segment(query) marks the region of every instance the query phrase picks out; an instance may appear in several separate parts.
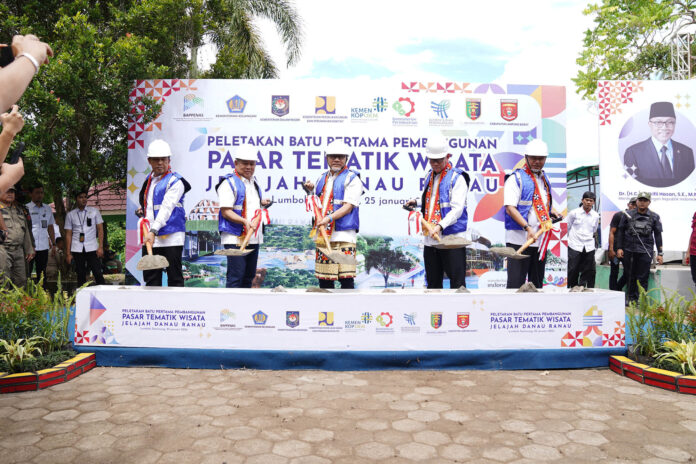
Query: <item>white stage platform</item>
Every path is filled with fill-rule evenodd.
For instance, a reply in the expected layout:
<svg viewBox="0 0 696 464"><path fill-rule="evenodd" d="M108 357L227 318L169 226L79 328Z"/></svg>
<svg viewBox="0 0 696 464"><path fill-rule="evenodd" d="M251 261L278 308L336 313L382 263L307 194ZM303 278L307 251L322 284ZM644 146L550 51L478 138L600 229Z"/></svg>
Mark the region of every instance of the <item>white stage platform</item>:
<svg viewBox="0 0 696 464"><path fill-rule="evenodd" d="M575 293L554 289L538 293L518 293L508 290L484 290L458 294L454 291L398 290L390 294L379 291L335 291L331 293L311 293L304 290L290 290L281 293L265 289L158 288L98 286L81 290L77 296L75 346L81 351L97 351L99 365L151 364L183 367L182 358L186 367L225 367L369 369L392 368L417 360L418 367L451 367L526 368L581 367L583 358L594 360L592 365L607 365L606 355L625 351L625 317L622 293L603 290ZM500 359L523 358L532 353L530 359L548 358L548 364L509 366ZM433 361L424 364L420 357Z"/></svg>

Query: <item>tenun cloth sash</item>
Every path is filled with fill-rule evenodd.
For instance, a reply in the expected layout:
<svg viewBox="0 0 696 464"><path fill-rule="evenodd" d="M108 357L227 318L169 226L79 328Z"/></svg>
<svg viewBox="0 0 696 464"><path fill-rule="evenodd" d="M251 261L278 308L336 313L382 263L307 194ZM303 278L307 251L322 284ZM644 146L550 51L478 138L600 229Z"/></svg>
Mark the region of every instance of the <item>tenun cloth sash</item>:
<svg viewBox="0 0 696 464"><path fill-rule="evenodd" d="M551 202L551 189L545 178L542 175L542 180L545 185L547 193L546 201L543 200L536 177L527 164L525 164L524 170L534 182L534 193L532 203L533 209L537 217L539 223L539 227L545 232L539 244L539 260L544 260L551 236L551 231L553 228L553 224L548 210L548 206Z"/></svg>

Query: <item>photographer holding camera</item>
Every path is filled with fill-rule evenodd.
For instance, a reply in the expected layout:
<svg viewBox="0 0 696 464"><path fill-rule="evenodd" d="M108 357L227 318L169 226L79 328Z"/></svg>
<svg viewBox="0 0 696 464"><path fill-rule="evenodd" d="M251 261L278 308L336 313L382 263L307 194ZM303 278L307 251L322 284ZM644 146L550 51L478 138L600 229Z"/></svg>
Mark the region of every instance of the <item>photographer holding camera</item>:
<svg viewBox="0 0 696 464"><path fill-rule="evenodd" d="M10 160L16 164L4 163L11 144L14 139L16 134L20 132L24 125L23 116L19 113L17 105L13 105L11 112L0 114L0 124L2 124L2 132L0 132L0 162L2 166L0 173L0 193L4 192L14 185L21 179L24 174L24 167L21 158L17 157L17 160Z"/></svg>
<svg viewBox="0 0 696 464"><path fill-rule="evenodd" d="M49 45L39 40L36 36L29 34L24 36L20 35L15 35L10 46L0 43L0 111L7 109L19 100L34 76L38 72L41 65L48 63L48 57L53 55L53 51Z"/></svg>

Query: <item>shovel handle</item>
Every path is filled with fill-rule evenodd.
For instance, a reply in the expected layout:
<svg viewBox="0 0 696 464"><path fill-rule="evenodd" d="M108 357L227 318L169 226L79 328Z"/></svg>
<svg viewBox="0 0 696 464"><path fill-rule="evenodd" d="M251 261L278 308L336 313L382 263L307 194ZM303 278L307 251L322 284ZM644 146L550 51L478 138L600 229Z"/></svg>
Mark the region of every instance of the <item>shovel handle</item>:
<svg viewBox="0 0 696 464"><path fill-rule="evenodd" d="M533 243L545 232L544 230L540 228L534 235L534 239L529 239L517 250L517 254L521 254L524 251Z"/></svg>
<svg viewBox="0 0 696 464"><path fill-rule="evenodd" d="M430 223L423 218L421 216L421 224L424 230L427 230L429 236L433 237L435 239L440 243L441 239L438 233L434 231L434 228L431 223Z"/></svg>
<svg viewBox="0 0 696 464"><path fill-rule="evenodd" d="M148 255L151 256L153 255L152 247L152 243L148 241L147 243L146 241L146 247Z"/></svg>
<svg viewBox="0 0 696 464"><path fill-rule="evenodd" d="M258 227L261 220L261 216L260 215L252 219L252 224L254 227L254 229L250 228L247 232L242 241L240 248L240 250L245 250L248 243L255 229Z"/></svg>
<svg viewBox="0 0 696 464"><path fill-rule="evenodd" d="M321 235L325 242L326 246L327 249L331 250L331 247L329 238L327 234L326 229L324 226L320 226L319 229L319 231Z"/></svg>

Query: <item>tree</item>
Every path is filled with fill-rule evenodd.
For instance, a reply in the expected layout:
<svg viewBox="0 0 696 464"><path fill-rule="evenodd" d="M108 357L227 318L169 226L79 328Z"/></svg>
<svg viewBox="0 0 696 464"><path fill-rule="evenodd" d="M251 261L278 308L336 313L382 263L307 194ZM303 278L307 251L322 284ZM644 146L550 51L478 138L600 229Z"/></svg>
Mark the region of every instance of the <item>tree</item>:
<svg viewBox="0 0 696 464"><path fill-rule="evenodd" d="M391 238L377 237L365 237L361 244L359 240L359 247L365 258L365 269L368 274L374 268L383 276L386 289L388 286L389 275L400 270L405 271L410 270L413 265L412 261L405 255L401 247L390 249Z"/></svg>
<svg viewBox="0 0 696 464"><path fill-rule="evenodd" d="M594 27L585 32L584 48L576 62L582 67L574 81L578 87L578 92L586 98L593 98L599 80L628 79L645 79L657 72L670 76L670 43L676 35L684 32L686 28L696 23L696 0L672 0L666 1L644 0L602 0L601 3L592 4L584 11L584 15L595 15ZM691 54L696 53L696 45L692 44ZM696 61L692 66L696 69Z"/></svg>
<svg viewBox="0 0 696 464"><path fill-rule="evenodd" d="M297 15L284 0L69 0L30 0L22 2L4 2L0 4L0 28L8 39L18 33L34 33L53 47L55 56L48 65L43 66L19 104L29 123L17 138L26 142L26 179L43 182L56 206L56 220L62 225L65 213L62 198L104 181L118 180L125 189L128 123L142 114L145 125L159 114L160 106L153 99L143 98L137 114L130 113L129 95L135 79L196 76L221 78L274 77L277 71L264 50L251 19L257 16L268 18L275 22L287 47L288 65L298 59L301 36ZM198 47L208 42L217 44L217 58L208 72L200 73L196 67Z"/></svg>

